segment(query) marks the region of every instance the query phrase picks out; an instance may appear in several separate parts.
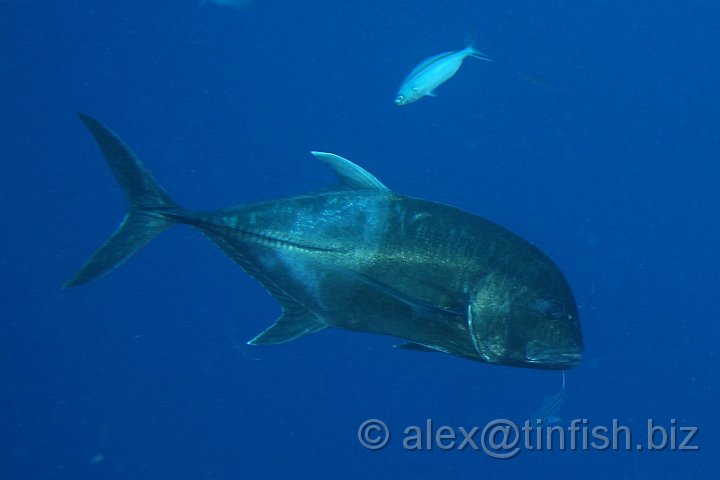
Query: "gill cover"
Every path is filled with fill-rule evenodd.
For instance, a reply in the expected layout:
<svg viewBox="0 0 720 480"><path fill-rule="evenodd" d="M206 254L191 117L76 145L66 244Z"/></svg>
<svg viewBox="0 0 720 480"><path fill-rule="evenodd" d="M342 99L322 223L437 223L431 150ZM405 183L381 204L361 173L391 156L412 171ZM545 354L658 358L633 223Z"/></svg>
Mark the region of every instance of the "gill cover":
<svg viewBox="0 0 720 480"><path fill-rule="evenodd" d="M511 287L510 283L506 276L500 273L491 273L481 282L481 286L475 293L468 307L468 325L472 340L478 355L485 361L489 363L500 363L507 354L507 347L511 334L510 317L511 311L509 294Z"/></svg>

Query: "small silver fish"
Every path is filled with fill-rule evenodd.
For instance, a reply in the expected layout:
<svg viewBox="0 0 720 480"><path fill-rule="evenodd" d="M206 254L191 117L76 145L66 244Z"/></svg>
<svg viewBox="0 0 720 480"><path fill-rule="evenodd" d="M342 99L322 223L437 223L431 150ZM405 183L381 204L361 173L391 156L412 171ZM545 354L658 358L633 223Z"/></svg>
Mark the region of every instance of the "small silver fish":
<svg viewBox="0 0 720 480"><path fill-rule="evenodd" d="M415 67L405 79L399 89L395 101L396 105L401 106L416 102L425 96L435 96L434 90L455 75L465 58L469 56L488 61L493 61L475 49L471 42L465 49L458 51L453 51L441 53L428 58Z"/></svg>
<svg viewBox="0 0 720 480"><path fill-rule="evenodd" d="M545 397L543 404L538 410L531 415L530 420L536 421L538 425L547 425L559 422L563 420L560 416L560 410L564 403L567 397L565 386L565 373L563 370L562 379L562 388L557 394Z"/></svg>

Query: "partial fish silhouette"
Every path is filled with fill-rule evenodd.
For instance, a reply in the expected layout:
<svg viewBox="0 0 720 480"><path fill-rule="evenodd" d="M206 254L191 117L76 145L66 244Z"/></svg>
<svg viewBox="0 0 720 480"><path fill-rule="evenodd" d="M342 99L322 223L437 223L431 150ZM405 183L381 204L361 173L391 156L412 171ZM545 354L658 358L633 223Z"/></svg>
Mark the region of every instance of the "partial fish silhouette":
<svg viewBox="0 0 720 480"><path fill-rule="evenodd" d="M219 6L224 7L236 9L247 7L253 4L253 0L200 0L199 7L203 7L206 3L213 3Z"/></svg>
<svg viewBox="0 0 720 480"><path fill-rule="evenodd" d="M536 422L537 425L547 425L560 422L563 419L559 416L559 412L565 401L567 396L565 386L565 373L563 370L562 381L562 387L560 391L554 395L545 397L543 404L538 410L531 415L530 420Z"/></svg>

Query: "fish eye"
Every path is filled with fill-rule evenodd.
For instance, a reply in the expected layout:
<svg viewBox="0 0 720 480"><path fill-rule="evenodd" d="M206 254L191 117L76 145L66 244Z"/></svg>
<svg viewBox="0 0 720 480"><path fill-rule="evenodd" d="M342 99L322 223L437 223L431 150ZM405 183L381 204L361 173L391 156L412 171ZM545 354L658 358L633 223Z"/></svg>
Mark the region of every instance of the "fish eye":
<svg viewBox="0 0 720 480"><path fill-rule="evenodd" d="M420 90L419 87L413 87L412 90L414 92L418 92Z"/></svg>
<svg viewBox="0 0 720 480"><path fill-rule="evenodd" d="M559 305L549 300L545 299L541 299L536 301L534 306L536 311L541 315L548 318L557 319L564 315L564 309Z"/></svg>

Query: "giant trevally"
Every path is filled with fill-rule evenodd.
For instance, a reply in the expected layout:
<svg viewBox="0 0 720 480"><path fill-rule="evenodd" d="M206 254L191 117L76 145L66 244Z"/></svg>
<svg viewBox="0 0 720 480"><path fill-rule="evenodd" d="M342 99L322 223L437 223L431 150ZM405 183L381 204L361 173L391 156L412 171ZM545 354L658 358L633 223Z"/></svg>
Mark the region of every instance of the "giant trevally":
<svg viewBox="0 0 720 480"><path fill-rule="evenodd" d="M457 51L444 52L430 57L424 60L411 71L402 83L397 93L395 104L401 106L416 102L425 96L435 96L434 90L455 75L462 65L465 58L472 57L488 61L492 60L476 50L471 42L463 50Z"/></svg>
<svg viewBox="0 0 720 480"><path fill-rule="evenodd" d="M570 369L579 363L583 346L578 313L572 292L558 267L535 246L492 222L450 206L394 193L367 171L344 158L330 153L313 152L314 156L328 165L339 179L336 186L313 193L261 203L206 212L188 210L179 206L158 184L131 149L116 134L97 121L81 113L80 117L97 142L127 199L129 212L114 234L90 258L66 287L87 283L118 266L163 231L176 224L188 224L200 230L227 255L267 289L282 306L282 315L266 330L250 340L250 344L280 344L332 327L405 338L409 349L441 352L492 364L549 369Z"/></svg>

